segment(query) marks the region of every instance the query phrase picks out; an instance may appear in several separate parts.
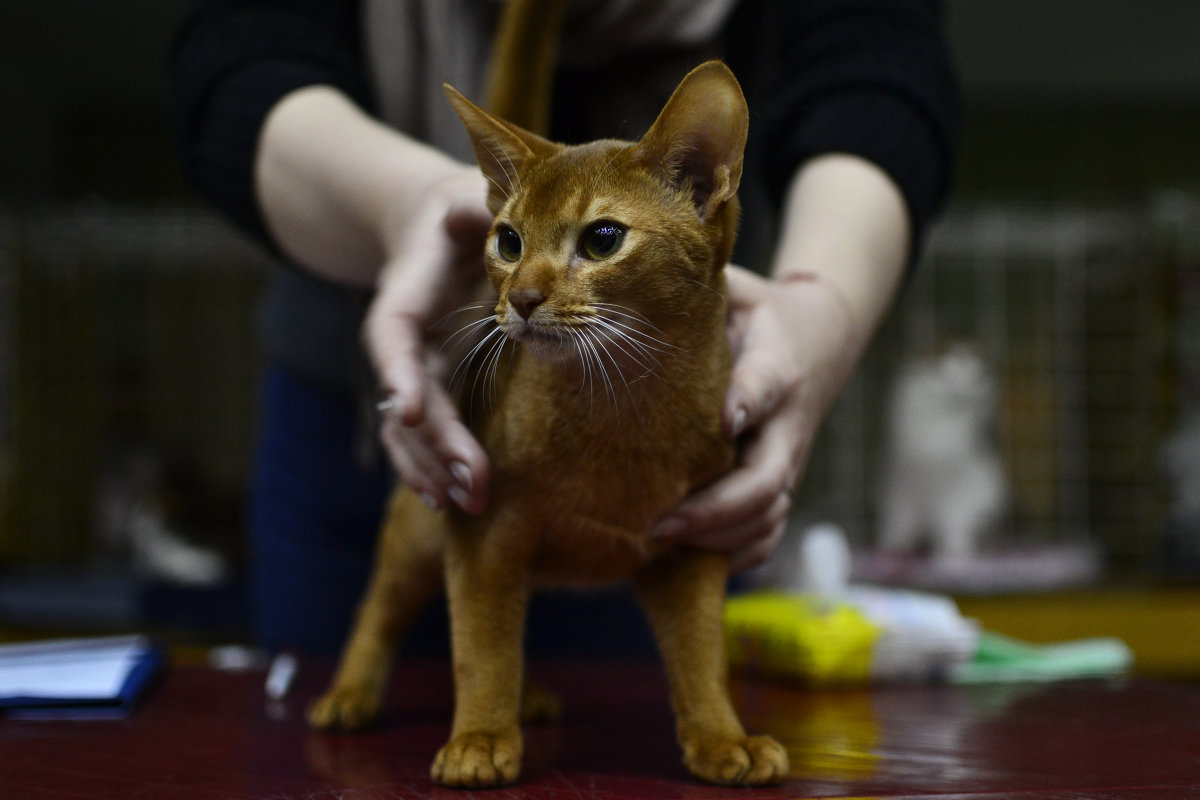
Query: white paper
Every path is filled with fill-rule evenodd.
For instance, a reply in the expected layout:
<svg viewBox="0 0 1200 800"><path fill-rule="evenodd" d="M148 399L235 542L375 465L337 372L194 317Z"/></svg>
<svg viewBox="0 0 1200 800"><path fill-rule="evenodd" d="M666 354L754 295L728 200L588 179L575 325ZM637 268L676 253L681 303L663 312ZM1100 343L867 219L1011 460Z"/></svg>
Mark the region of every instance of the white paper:
<svg viewBox="0 0 1200 800"><path fill-rule="evenodd" d="M87 638L0 646L0 699L22 697L53 699L106 700L117 698L128 675L150 646L142 636Z"/></svg>

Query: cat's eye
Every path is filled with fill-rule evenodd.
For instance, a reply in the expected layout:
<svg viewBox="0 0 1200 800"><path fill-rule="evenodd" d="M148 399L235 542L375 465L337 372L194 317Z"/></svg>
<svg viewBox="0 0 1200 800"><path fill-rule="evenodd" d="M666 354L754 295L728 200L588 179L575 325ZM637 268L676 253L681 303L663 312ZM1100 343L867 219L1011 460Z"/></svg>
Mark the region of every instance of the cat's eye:
<svg viewBox="0 0 1200 800"><path fill-rule="evenodd" d="M591 224L584 233L581 240L581 250L583 255L592 260L602 260L610 257L620 249L626 232L624 227L617 223L609 221L601 221Z"/></svg>
<svg viewBox="0 0 1200 800"><path fill-rule="evenodd" d="M499 229L496 239L496 250L500 257L506 261L514 262L520 259L522 251L522 241L519 234L511 228L504 226Z"/></svg>

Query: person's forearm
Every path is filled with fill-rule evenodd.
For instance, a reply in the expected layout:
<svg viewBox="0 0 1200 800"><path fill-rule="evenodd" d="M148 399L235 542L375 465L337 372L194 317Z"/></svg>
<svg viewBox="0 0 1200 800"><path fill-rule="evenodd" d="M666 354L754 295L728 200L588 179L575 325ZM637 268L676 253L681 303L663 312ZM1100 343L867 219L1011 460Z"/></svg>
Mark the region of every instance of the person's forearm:
<svg viewBox="0 0 1200 800"><path fill-rule="evenodd" d="M814 158L799 169L790 184L783 211L779 240L771 273L776 280L817 280L837 294L851 318L859 347L866 344L891 304L909 256L911 234L908 213L902 195L885 173L873 164L855 156L835 154Z"/></svg>
<svg viewBox="0 0 1200 800"><path fill-rule="evenodd" d="M472 169L431 147L376 122L333 87L315 86L295 91L282 99L272 110L263 126L255 168L256 193L268 228L281 249L299 264L328 279L361 286L374 286L380 268L403 231L404 220L412 218L435 184L457 173Z"/></svg>

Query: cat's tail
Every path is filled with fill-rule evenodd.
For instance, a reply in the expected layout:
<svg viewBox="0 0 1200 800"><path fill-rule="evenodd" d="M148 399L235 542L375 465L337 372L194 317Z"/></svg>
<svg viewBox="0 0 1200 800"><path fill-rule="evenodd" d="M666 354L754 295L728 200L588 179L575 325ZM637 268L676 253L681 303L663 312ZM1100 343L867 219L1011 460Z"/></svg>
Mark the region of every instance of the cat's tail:
<svg viewBox="0 0 1200 800"><path fill-rule="evenodd" d="M548 133L553 80L568 0L507 0L504 4L499 24L494 37L485 93L485 108L491 113L534 133L544 136Z"/></svg>

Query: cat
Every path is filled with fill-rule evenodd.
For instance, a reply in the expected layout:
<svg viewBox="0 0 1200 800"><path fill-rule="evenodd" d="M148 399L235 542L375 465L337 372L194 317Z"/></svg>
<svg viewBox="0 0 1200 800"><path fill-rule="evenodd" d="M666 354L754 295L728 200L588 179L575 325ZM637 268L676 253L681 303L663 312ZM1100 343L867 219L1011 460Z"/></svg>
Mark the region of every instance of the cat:
<svg viewBox="0 0 1200 800"><path fill-rule="evenodd" d="M977 551L982 537L996 525L1005 508L1009 491L1000 460L989 435L996 404L994 382L985 362L975 349L959 343L937 357L917 359L903 366L894 384L888 406L887 428L888 440L880 497L880 547L888 552L910 552L923 541L929 544L936 564L950 569L964 566Z"/></svg>
<svg viewBox="0 0 1200 800"><path fill-rule="evenodd" d="M502 786L518 779L522 753L521 720L554 703L545 690L523 684L522 634L528 595L539 586L632 580L660 644L685 765L699 779L718 784L762 785L780 781L789 769L785 750L768 736L747 736L729 699L721 616L729 555L652 539L653 522L688 494L730 469L735 452L722 431L721 410L732 362L725 327L724 268L733 247L748 111L740 86L724 63L703 63L684 78L640 142L606 140L562 146L493 116L447 85L446 95L467 129L490 187L487 204L496 217L486 245L486 271L496 293L493 330L477 352L499 352L500 337L516 345L512 357L493 355L473 365L487 384L485 401L472 410L471 421L493 464L488 509L474 517L452 508L438 515L404 487L395 494L381 536L375 571L330 690L309 709L309 722L319 728L356 728L377 713L396 642L418 608L444 584L449 600L455 693L452 733L430 769L436 783L462 787Z"/></svg>
<svg viewBox="0 0 1200 800"><path fill-rule="evenodd" d="M182 529L188 510L183 498L198 493L183 481L180 470L170 463L156 447L133 437L123 437L109 448L102 460L94 495L94 538L102 568L131 568L137 575L151 580L186 586L214 586L226 580L231 569L218 551L193 541Z"/></svg>

